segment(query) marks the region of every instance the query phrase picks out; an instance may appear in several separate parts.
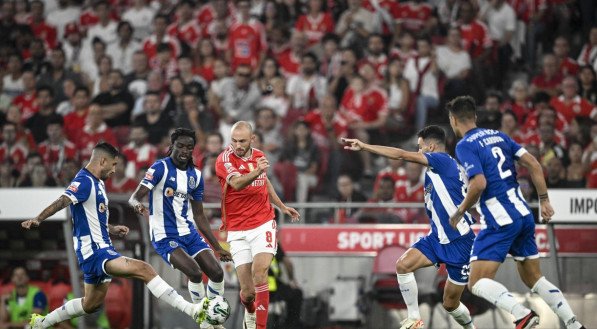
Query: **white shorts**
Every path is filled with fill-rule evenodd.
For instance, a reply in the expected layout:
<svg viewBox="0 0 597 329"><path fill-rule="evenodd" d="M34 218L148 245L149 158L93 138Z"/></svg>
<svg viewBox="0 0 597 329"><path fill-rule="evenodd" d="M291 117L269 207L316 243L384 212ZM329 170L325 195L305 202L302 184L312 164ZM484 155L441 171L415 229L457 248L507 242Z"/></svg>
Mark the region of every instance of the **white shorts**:
<svg viewBox="0 0 597 329"><path fill-rule="evenodd" d="M230 252L232 256L235 267L252 262L254 256L260 253L270 253L274 255L276 254L277 246L277 239L276 235L277 231L277 225L275 220L271 220L254 229L242 231L229 231L228 234L227 241L230 246Z"/></svg>

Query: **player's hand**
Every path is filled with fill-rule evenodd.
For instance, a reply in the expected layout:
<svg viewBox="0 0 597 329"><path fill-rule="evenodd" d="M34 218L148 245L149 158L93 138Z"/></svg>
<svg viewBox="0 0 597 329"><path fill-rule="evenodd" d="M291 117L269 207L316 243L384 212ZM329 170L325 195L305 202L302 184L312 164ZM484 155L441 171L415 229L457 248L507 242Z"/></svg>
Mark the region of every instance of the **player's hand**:
<svg viewBox="0 0 597 329"><path fill-rule="evenodd" d="M121 225L115 225L117 226L112 226L110 227L110 231L109 233L116 236L121 237L121 238L126 236L129 232L129 228L127 226Z"/></svg>
<svg viewBox="0 0 597 329"><path fill-rule="evenodd" d="M232 261L232 257L230 252L226 250L222 249L220 249L216 251L219 255L220 260L226 262Z"/></svg>
<svg viewBox="0 0 597 329"><path fill-rule="evenodd" d="M540 202L541 215L543 224L544 223L548 223L554 215L554 211L550 203L549 199L546 199Z"/></svg>
<svg viewBox="0 0 597 329"><path fill-rule="evenodd" d="M455 229L457 229L457 226L458 224L461 220L464 214L465 213L461 211L459 207L456 212L450 217L450 225Z"/></svg>
<svg viewBox="0 0 597 329"><path fill-rule="evenodd" d="M286 207L283 209L283 213L290 216L292 222L296 222L300 220L300 216L299 212L295 209L291 207Z"/></svg>
<svg viewBox="0 0 597 329"><path fill-rule="evenodd" d="M149 211L148 210L143 204L139 203L133 207L136 213L137 213L144 216L148 216L149 215Z"/></svg>
<svg viewBox="0 0 597 329"><path fill-rule="evenodd" d="M342 138L341 141L346 144L348 144L344 146L344 149L349 150L356 151L360 151L363 149L364 145L365 144L361 141L357 139Z"/></svg>
<svg viewBox="0 0 597 329"><path fill-rule="evenodd" d="M29 220L23 221L21 224L22 227L28 230L32 228L36 228L40 225L40 221L39 221L36 219L31 219Z"/></svg>
<svg viewBox="0 0 597 329"><path fill-rule="evenodd" d="M265 157L261 157L257 159L257 169L261 170L263 172L267 170L268 167L269 169L269 162Z"/></svg>

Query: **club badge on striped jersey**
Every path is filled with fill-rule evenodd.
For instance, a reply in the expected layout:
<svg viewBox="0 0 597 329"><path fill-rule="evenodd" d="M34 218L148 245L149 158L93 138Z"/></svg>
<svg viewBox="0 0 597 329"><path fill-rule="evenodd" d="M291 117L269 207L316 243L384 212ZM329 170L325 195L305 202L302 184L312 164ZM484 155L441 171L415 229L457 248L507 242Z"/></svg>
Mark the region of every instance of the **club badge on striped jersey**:
<svg viewBox="0 0 597 329"><path fill-rule="evenodd" d="M196 182L194 177L190 177L188 181L188 184L190 189L194 189L196 186Z"/></svg>

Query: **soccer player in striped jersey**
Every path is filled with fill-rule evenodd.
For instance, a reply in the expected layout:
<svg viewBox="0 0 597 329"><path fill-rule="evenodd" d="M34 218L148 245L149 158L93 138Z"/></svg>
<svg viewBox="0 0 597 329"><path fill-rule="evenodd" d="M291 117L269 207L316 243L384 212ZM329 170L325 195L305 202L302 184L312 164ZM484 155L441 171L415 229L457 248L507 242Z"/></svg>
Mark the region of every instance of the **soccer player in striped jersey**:
<svg viewBox="0 0 597 329"><path fill-rule="evenodd" d="M189 279L188 287L193 303L199 303L207 296L202 280L203 271L208 276L207 297L218 295L222 296L224 292L223 271L212 250L195 228L188 215L192 216L199 230L219 255L222 261L231 261L230 253L222 249L211 229L203 210L204 179L201 171L194 167L192 153L196 143L196 136L193 130L178 127L171 135L171 144L168 157L158 160L148 169L144 178L130 198L129 203L137 213L145 215L148 211L140 201L149 194L149 215L151 240L156 251L168 264L184 273ZM203 322L200 328L211 328L212 326ZM215 328L224 328L219 325Z"/></svg>
<svg viewBox="0 0 597 329"><path fill-rule="evenodd" d="M193 304L186 301L158 275L152 266L142 261L122 256L114 249L109 234L125 237L129 230L126 226L109 224L108 199L103 181L115 173L118 151L111 145L102 141L94 147L90 160L86 167L81 169L64 193L35 218L22 222L22 227L29 229L38 227L42 221L70 205L73 224L73 241L78 262L84 276L84 297L70 300L46 316L33 314L30 323L32 329L48 328L66 320L95 312L102 306L112 276L138 279L143 281L154 296L192 317L198 324L205 319L204 303Z"/></svg>
<svg viewBox="0 0 597 329"><path fill-rule="evenodd" d="M468 308L459 301L468 279L470 250L475 237L470 225L475 221L468 213L463 216L456 227L450 227L450 215L456 211L456 206L464 200L466 181L464 174L457 162L446 151L446 138L444 130L438 126L428 126L418 133L419 152L410 152L397 148L366 144L357 139L342 139L346 144L345 149L356 151L366 151L394 159L399 159L420 164L427 167L424 186L426 211L430 219L431 230L429 234L418 241L401 256L396 263L397 277L401 293L407 306L408 316L401 324L401 329L415 329L424 327L418 307L418 291L414 273L417 269L434 265L445 264L448 272L448 280L444 289L443 307L465 329L475 329Z"/></svg>
<svg viewBox="0 0 597 329"><path fill-rule="evenodd" d="M476 104L471 96L460 96L449 102L447 106L451 125L456 135L461 138L456 147L456 155L466 172L469 182L466 197L451 216L451 224L460 223L462 216L479 201L478 207L484 227L475 239L471 253L471 271L468 285L473 294L482 297L515 316L516 329L534 328L539 322L538 315L518 302L503 285L493 279L500 265L505 259L508 253L512 255L517 264L519 274L523 282L543 299L562 320L568 329L584 328L576 318L567 301L559 289L551 283L541 274L538 251L535 239L535 224L533 215L522 195L517 179L515 161L528 169L540 200L541 215L544 221L549 221L554 213L548 197L546 184L540 163L522 147L502 132L490 129L478 128L476 124Z"/></svg>

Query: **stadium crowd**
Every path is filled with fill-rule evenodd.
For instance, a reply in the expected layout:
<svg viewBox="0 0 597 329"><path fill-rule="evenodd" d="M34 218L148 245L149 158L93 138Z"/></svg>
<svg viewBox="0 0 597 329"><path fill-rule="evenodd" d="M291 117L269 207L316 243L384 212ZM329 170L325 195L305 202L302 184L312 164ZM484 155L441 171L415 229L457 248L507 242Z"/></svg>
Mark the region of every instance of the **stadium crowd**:
<svg viewBox="0 0 597 329"><path fill-rule="evenodd" d="M194 153L194 164L204 171L207 202L219 202L220 187L214 172L216 156L228 145L230 126L239 119L254 122L257 139L254 146L265 151L271 163L269 178L287 202L327 201L423 202L422 166L345 151L338 139L352 136L371 143L416 148L416 132L427 124L441 124L449 130L444 103L458 95L471 94L480 105L479 126L503 130L528 149L545 166L548 185L553 188L597 188L597 34L596 3L591 0L272 0L235 1L143 0L81 1L73 0L3 1L0 10L0 187L67 186L99 140L117 145L122 154L116 174L105 185L110 193L132 193L148 166L168 151L170 131L176 127L194 128L200 142ZM428 222L419 209L342 210L341 221ZM537 200L527 172L518 171L522 190L529 201Z"/></svg>

